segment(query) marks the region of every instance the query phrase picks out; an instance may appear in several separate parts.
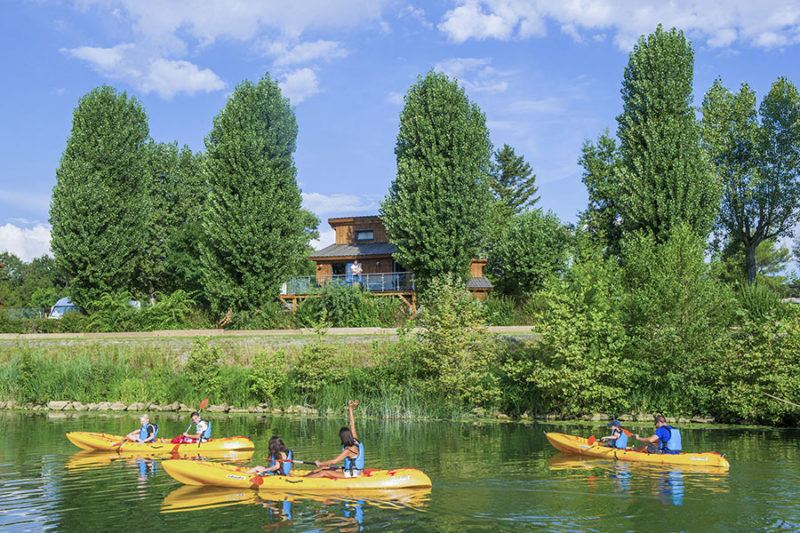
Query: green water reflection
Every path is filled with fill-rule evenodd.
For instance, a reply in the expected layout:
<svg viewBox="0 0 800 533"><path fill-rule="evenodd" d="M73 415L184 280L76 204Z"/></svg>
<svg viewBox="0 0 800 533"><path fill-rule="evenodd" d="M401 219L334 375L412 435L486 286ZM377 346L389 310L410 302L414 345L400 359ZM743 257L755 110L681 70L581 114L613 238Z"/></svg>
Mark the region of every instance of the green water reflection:
<svg viewBox="0 0 800 533"><path fill-rule="evenodd" d="M17 413L0 413L0 529L12 531L87 531L116 529L189 528L193 531L250 531L274 526L286 531L430 530L441 531L800 531L800 431L792 429L683 428L685 448L694 451L720 451L732 462L730 471L615 462L562 454L551 448L542 432L550 430L586 435L603 433L603 425L474 424L470 423L359 421L359 432L366 445L368 467L384 468L410 466L424 469L434 482L431 490L330 494L271 493L179 485L164 472L157 457L80 452L63 437L67 431L100 431L123 434L137 427L136 414L115 416ZM216 434L251 436L256 446L255 454L228 458L248 463L262 462L269 436L279 433L301 460L327 459L338 453L338 429L345 420L295 419L282 417L224 416L213 419ZM164 437L184 431L185 418L163 415L156 417Z"/></svg>

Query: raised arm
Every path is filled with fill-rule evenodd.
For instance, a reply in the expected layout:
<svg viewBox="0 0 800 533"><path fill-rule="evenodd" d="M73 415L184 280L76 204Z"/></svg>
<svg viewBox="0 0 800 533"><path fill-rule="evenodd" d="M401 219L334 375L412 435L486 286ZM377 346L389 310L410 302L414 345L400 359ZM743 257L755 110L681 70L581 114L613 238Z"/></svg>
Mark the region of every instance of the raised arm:
<svg viewBox="0 0 800 533"><path fill-rule="evenodd" d="M358 400L356 400L348 403L350 429L352 434L354 438L358 439L358 436L355 427L353 408L359 404Z"/></svg>

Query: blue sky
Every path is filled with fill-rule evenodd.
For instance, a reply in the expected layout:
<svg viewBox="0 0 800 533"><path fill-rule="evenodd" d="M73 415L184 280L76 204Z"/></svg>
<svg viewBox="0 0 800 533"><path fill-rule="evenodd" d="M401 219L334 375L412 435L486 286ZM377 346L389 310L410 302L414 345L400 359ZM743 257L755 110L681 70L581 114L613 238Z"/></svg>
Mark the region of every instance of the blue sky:
<svg viewBox="0 0 800 533"><path fill-rule="evenodd" d="M395 1L391 0L259 0L4 0L0 20L2 84L0 94L0 251L9 250L27 260L49 251L48 207L56 170L71 126L72 110L81 96L104 82L139 98L147 110L152 138L202 150L204 137L235 86L243 79L257 80L267 72L278 80L295 107L299 128L296 162L305 205L321 217L322 246L333 240L325 219L336 216L375 214L395 174L394 146L403 95L418 76L433 68L456 77L485 114L495 146L511 145L530 162L537 176L542 207L553 210L563 221L574 221L587 202L577 162L583 140L593 140L607 128L614 132L621 105L619 89L629 52L639 35L652 32L658 23L683 29L695 47L695 96L697 104L718 75L732 89L746 80L761 98L779 75L800 84L800 2L752 1L502 0Z"/></svg>

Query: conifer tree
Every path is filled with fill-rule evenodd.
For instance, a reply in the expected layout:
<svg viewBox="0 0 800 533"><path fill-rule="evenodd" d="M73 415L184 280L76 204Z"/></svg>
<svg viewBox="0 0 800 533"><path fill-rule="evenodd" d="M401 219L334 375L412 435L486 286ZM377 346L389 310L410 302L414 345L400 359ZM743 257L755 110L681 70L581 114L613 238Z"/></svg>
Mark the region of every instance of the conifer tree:
<svg viewBox="0 0 800 533"><path fill-rule="evenodd" d="M617 168L618 196L625 230L644 229L652 233L658 242L664 242L675 225L685 223L699 236L706 238L710 232L719 207L719 187L700 144L699 129L692 103L693 66L694 52L682 33L674 28L667 32L659 25L655 33L641 37L630 55L622 86L623 112L617 119L620 145L620 163Z"/></svg>
<svg viewBox="0 0 800 533"><path fill-rule="evenodd" d="M70 277L69 292L76 305L85 309L104 292L134 291L137 284L135 275L142 259L145 212L143 181L143 148L149 133L146 112L137 100L106 86L101 86L82 97L74 111L71 133L57 170L50 211L51 232L51 247L58 265Z"/></svg>
<svg viewBox="0 0 800 533"><path fill-rule="evenodd" d="M513 148L506 144L494 153L494 161L491 166L490 185L495 197L507 207L513 214L517 214L528 208L533 208L539 199L537 195L538 188L535 184L536 176L529 165L522 156L517 156Z"/></svg>
<svg viewBox="0 0 800 533"><path fill-rule="evenodd" d="M492 197L488 182L491 148L485 117L476 104L470 101L462 88L444 74L430 72L410 88L405 97L405 106L401 114L396 147L397 173L389 192L381 207L381 215L392 242L397 246L396 261L414 272L421 287L434 277L448 274L466 278L471 259L478 254L487 235Z"/></svg>
<svg viewBox="0 0 800 533"><path fill-rule="evenodd" d="M204 171L208 193L204 211L201 257L204 292L215 312L255 310L275 301L298 256L304 253L307 217L301 210L301 200L293 158L297 133L296 120L288 99L283 98L277 83L267 75L256 83L245 80L237 87L224 108L215 118L213 129L206 139L207 157Z"/></svg>

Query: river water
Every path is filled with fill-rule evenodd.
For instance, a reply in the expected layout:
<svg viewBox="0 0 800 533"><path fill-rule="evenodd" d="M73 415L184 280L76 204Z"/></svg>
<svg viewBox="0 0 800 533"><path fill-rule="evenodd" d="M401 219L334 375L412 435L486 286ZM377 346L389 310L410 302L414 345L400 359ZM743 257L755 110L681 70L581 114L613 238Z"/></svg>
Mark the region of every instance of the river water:
<svg viewBox="0 0 800 533"><path fill-rule="evenodd" d="M359 420L357 429L366 446L367 467L387 468L413 465L424 470L432 479L433 489L386 493L305 495L266 493L246 490L183 486L168 476L156 459L81 452L63 436L67 431L99 431L123 435L139 425L135 415L105 415L2 412L0 420L0 531L259 531L275 528L285 531L715 531L800 531L800 429L682 428L684 450L724 452L732 464L730 471L698 471L588 459L559 453L544 439L545 430L600 437L606 431L603 424L552 425L548 424L418 422ZM344 420L243 416L212 417L215 435L249 435L256 444L255 455L246 463L261 462L271 434L281 435L299 460L330 459L339 453L338 430ZM160 436L179 434L189 425L184 416L153 416L160 425ZM641 434L653 429L640 425Z"/></svg>

